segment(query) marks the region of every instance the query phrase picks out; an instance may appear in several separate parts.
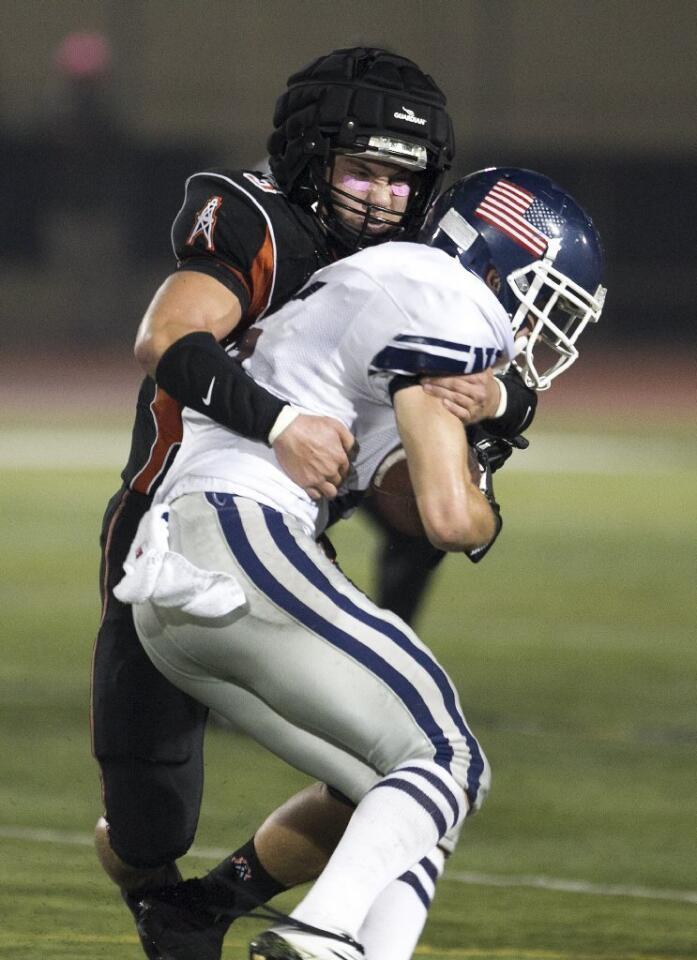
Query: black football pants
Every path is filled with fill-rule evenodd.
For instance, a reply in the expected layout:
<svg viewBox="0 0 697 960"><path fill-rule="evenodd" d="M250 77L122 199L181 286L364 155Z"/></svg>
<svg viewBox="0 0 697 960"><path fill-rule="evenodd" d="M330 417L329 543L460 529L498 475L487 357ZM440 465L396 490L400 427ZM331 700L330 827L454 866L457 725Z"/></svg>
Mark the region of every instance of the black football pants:
<svg viewBox="0 0 697 960"><path fill-rule="evenodd" d="M111 591L123 575L122 566L140 520L150 505L150 498L123 489L113 497L107 508L101 536L102 560L100 583L104 614L95 644L92 685L92 729L93 751L100 766L106 819L110 827L110 843L119 857L133 867L159 867L182 856L192 844L198 821L203 783L203 738L207 709L174 687L156 670L144 652L134 628L131 607L116 600Z"/></svg>

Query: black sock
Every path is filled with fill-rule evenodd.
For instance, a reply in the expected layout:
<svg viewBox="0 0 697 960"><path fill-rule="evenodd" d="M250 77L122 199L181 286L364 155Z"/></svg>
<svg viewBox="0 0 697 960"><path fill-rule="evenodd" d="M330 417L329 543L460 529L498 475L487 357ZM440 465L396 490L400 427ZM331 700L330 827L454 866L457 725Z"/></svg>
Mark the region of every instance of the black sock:
<svg viewBox="0 0 697 960"><path fill-rule="evenodd" d="M215 905L244 912L266 902L287 888L276 880L268 873L259 860L254 846L253 837L248 842L229 855L202 879L210 894L210 899Z"/></svg>

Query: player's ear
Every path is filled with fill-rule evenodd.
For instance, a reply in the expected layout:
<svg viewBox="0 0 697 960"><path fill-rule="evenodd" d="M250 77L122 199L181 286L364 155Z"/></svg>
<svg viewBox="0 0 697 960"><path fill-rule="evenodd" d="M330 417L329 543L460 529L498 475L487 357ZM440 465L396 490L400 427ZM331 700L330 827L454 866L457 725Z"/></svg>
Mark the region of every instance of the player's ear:
<svg viewBox="0 0 697 960"><path fill-rule="evenodd" d="M491 265L487 270L484 277L485 282L490 289L496 294L500 293L501 287L501 277L497 270Z"/></svg>

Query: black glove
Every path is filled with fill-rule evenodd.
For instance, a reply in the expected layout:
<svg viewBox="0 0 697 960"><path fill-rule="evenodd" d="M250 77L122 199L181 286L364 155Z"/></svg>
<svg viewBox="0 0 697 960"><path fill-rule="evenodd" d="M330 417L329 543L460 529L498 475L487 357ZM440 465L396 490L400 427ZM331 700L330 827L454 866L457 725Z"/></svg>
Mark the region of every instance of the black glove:
<svg viewBox="0 0 697 960"><path fill-rule="evenodd" d="M509 439L492 435L480 425L478 424L466 428L468 444L473 447L481 464L484 457L491 474L497 471L510 457L514 449L524 450L528 448L530 442L520 434Z"/></svg>

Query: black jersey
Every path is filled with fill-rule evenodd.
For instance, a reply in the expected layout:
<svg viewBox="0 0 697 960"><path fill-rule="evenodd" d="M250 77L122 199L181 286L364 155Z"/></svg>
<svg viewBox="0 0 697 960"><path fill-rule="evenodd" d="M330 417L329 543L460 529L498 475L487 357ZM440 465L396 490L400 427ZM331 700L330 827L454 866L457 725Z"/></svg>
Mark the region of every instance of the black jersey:
<svg viewBox="0 0 697 960"><path fill-rule="evenodd" d="M236 295L242 307L242 319L224 344L235 341L254 321L275 310L288 300L318 268L327 264L330 258L325 239L314 217L288 200L269 177L250 171L213 170L194 174L186 183L184 202L172 226L172 243L179 270L192 270L208 274L222 283ZM172 461L182 437L181 406L147 376L140 387L129 459L122 475L125 485L141 493L153 494Z"/></svg>

